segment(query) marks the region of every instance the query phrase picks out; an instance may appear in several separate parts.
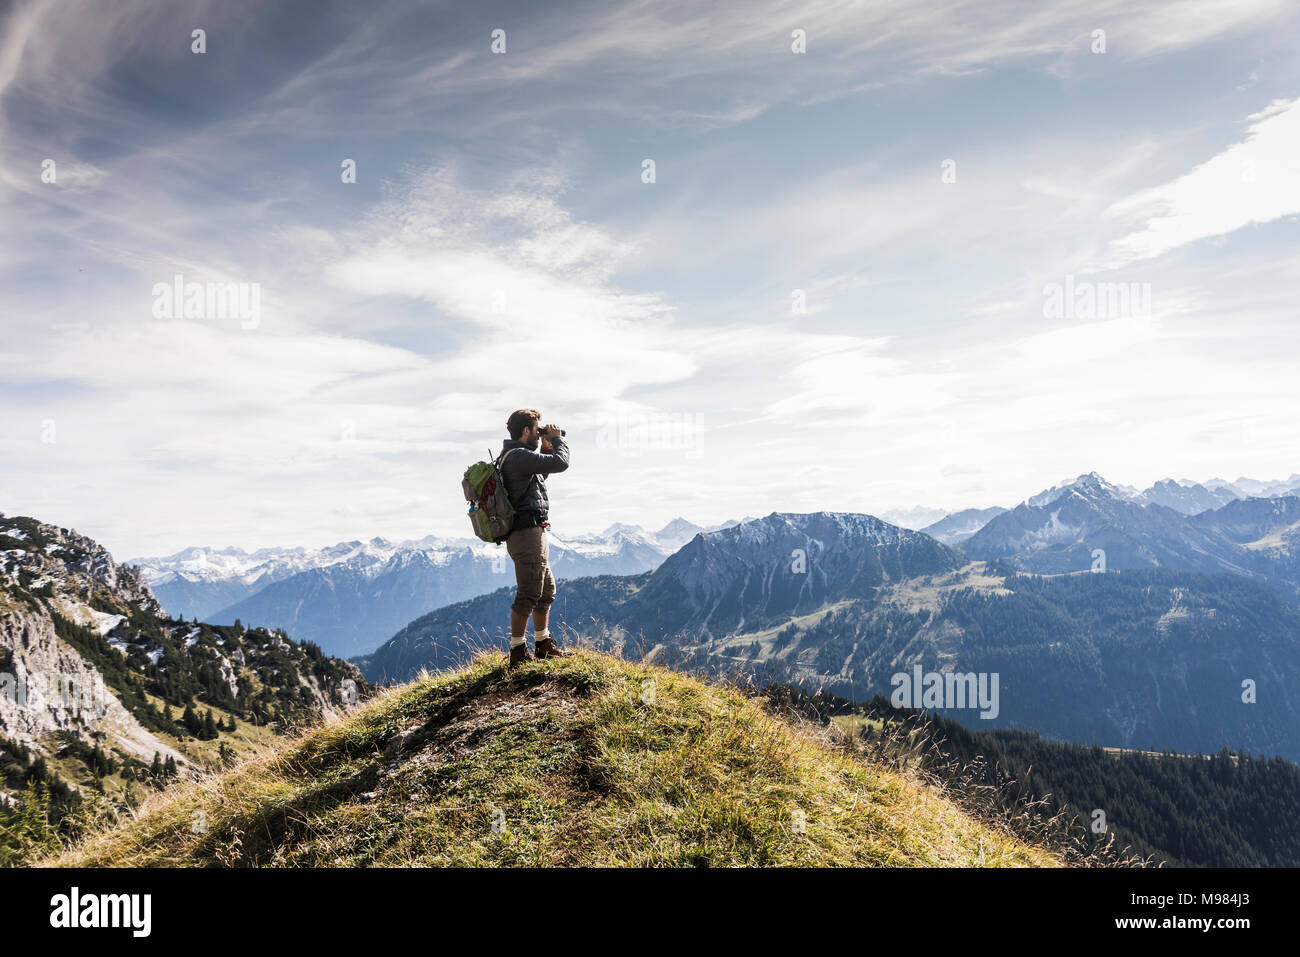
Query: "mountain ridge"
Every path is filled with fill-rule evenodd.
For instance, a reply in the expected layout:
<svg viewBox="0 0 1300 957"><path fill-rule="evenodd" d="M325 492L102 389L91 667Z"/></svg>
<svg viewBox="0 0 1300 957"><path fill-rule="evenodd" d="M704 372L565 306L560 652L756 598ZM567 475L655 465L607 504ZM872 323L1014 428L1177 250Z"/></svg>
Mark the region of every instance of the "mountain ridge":
<svg viewBox="0 0 1300 957"><path fill-rule="evenodd" d="M477 539L430 536L393 543L381 538L343 542L321 549L261 549L251 553L236 549L188 548L162 558L138 560L164 606L176 614L226 625L236 620L284 630L321 646L326 653L350 656L373 650L397 629L420 614L492 590L513 579L513 567L503 548ZM633 574L654 568L697 533L737 524L732 521L706 529L678 517L653 534L637 526L613 524L600 535L567 536L551 530L550 553L552 569L561 578L606 574Z"/></svg>
<svg viewBox="0 0 1300 957"><path fill-rule="evenodd" d="M551 614L566 608L570 598L590 609L589 616L619 615L645 621L651 645L667 634L692 633L706 637L755 623L784 620L788 615L812 610L845 595L875 588L892 579L949 571L966 563L961 554L920 532L899 528L867 514L834 512L773 514L695 537L652 571L629 577L603 576L567 580ZM372 653L356 659L382 680L410 676L398 662L416 661L425 638L421 625L478 606L485 597L498 605L512 590L508 587L451 605L413 620ZM458 660L472 648L471 638L451 649L436 645L429 651L439 662Z"/></svg>

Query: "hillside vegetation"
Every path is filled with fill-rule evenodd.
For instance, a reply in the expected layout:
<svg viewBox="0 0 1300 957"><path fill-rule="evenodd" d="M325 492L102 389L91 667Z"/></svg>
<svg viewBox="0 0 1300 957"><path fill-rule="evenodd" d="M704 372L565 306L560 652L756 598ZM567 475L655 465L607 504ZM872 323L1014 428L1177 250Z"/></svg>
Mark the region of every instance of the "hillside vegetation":
<svg viewBox="0 0 1300 957"><path fill-rule="evenodd" d="M1270 758L1224 749L1215 754L1124 750L1048 739L1033 731L1009 729L979 731L930 711L895 707L884 695L859 704L823 691L811 696L789 686L767 686L763 693L854 736L867 756L877 761L916 760L928 779L941 783L984 817L1036 819L1043 827L1031 840L1058 845L1063 840L1092 866L1105 863L1186 867L1300 867L1300 835L1292 825L1300 813L1300 765L1279 757ZM1099 810L1104 814L1105 830L1094 834L1091 824Z"/></svg>
<svg viewBox="0 0 1300 957"><path fill-rule="evenodd" d="M533 663L507 675L502 653L484 653L462 668L384 691L354 714L331 721L225 772L174 786L150 799L132 822L92 835L79 846L44 862L56 866L678 865L693 866L1061 866L1063 858L1051 849L1025 842L996 824L974 818L941 791L907 772L870 763L835 745L813 726L782 719L756 698L667 670L582 650L567 659Z"/></svg>

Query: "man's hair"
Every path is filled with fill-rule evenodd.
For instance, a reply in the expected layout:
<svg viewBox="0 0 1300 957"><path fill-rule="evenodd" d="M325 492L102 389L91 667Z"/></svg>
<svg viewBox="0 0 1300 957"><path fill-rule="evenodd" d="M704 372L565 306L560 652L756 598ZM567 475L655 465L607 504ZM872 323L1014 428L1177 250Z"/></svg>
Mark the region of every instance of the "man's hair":
<svg viewBox="0 0 1300 957"><path fill-rule="evenodd" d="M519 409L512 413L507 420L507 428L512 439L518 440L526 429L537 424L541 416L540 411L535 409Z"/></svg>

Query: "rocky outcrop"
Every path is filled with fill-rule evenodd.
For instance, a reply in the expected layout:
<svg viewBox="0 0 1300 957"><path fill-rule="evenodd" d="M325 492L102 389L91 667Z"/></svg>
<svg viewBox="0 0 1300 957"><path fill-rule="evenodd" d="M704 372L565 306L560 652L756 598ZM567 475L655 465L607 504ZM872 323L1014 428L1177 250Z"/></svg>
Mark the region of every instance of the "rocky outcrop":
<svg viewBox="0 0 1300 957"><path fill-rule="evenodd" d="M186 758L141 725L104 683L101 673L65 642L57 637L51 616L26 609L13 609L0 615L0 655L4 658L0 674L0 734L39 751L46 750L55 731L68 731L90 739L101 733L105 744L148 763L156 752L165 760L169 755L180 765Z"/></svg>

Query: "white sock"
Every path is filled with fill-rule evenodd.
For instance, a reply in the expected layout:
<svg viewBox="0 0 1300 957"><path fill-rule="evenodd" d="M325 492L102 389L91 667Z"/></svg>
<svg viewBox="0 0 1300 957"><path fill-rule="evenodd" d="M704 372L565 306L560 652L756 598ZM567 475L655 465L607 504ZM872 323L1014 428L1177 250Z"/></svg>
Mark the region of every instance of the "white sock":
<svg viewBox="0 0 1300 957"><path fill-rule="evenodd" d="M535 632L534 637L535 641L542 641L550 638L549 628L539 632Z"/></svg>
<svg viewBox="0 0 1300 957"><path fill-rule="evenodd" d="M512 636L511 643L511 647L512 649L526 644L526 636L520 636L516 637Z"/></svg>

